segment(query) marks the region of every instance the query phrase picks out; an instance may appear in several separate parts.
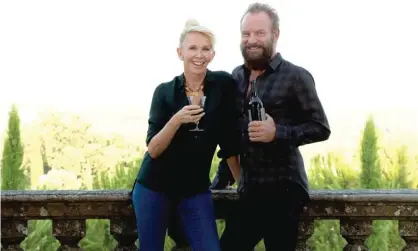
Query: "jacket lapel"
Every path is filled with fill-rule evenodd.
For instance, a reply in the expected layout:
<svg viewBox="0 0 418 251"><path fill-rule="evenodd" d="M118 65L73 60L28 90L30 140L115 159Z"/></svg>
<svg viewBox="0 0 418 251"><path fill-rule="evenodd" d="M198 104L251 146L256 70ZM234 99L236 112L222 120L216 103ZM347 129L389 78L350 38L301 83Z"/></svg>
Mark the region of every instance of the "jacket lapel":
<svg viewBox="0 0 418 251"><path fill-rule="evenodd" d="M205 80L204 95L205 93L206 98L204 110L205 110L205 113L208 113L214 110L218 105L220 101L221 93L220 84L216 83L216 79L215 78L214 73L208 70L207 73Z"/></svg>

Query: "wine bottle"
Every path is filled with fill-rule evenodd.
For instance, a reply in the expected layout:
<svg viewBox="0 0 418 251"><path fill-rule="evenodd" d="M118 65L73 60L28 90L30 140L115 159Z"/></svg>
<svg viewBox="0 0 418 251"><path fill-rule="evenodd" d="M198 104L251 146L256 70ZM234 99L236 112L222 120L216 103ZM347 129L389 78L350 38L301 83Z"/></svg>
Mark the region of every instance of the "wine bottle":
<svg viewBox="0 0 418 251"><path fill-rule="evenodd" d="M248 111L249 121L260 121L265 120L266 116L265 115L265 110L263 104L263 103L259 97L256 90L256 80L254 80L250 82L250 99L248 105Z"/></svg>

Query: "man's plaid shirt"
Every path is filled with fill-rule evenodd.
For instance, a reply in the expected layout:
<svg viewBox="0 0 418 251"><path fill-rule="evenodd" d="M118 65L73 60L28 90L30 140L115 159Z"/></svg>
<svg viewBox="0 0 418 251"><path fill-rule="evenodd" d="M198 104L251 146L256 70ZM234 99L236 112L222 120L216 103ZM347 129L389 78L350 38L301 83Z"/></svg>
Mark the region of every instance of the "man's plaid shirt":
<svg viewBox="0 0 418 251"><path fill-rule="evenodd" d="M239 121L243 144L243 151L240 160L243 171L239 190L246 188L263 184L276 183L280 180L286 179L294 181L300 184L307 193L309 191L308 182L303 160L298 147L307 144L327 140L331 134L327 118L316 91L313 77L308 71L285 60L278 53L272 60L264 73L257 78L256 88L267 113L272 117L276 124L276 139L270 143L253 143L248 140L248 114L247 109L248 99L246 95L249 81L250 71L243 65L237 67L232 73L238 85L238 94L237 105L241 114Z"/></svg>

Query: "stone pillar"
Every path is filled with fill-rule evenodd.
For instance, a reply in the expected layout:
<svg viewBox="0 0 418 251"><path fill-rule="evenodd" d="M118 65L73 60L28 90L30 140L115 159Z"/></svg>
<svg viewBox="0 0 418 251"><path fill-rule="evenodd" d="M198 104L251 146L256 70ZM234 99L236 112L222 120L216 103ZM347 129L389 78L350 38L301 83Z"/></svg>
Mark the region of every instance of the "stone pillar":
<svg viewBox="0 0 418 251"><path fill-rule="evenodd" d="M21 242L27 237L28 233L27 221L25 220L19 220L13 221L9 218L6 220L1 219L1 242L2 246L1 250L4 251L23 251L23 250L20 246Z"/></svg>
<svg viewBox="0 0 418 251"><path fill-rule="evenodd" d="M138 238L137 230L136 225L135 218L129 217L131 218L115 219L110 220L110 232L117 242L118 244L114 251L137 251L138 249L135 244L135 243Z"/></svg>
<svg viewBox="0 0 418 251"><path fill-rule="evenodd" d="M61 246L56 251L82 251L81 246L80 248L78 244L81 239L85 237L86 229L86 225L85 220L53 220L53 224L52 228L53 236L60 242Z"/></svg>
<svg viewBox="0 0 418 251"><path fill-rule="evenodd" d="M340 222L340 229L341 235L346 239L347 243L343 250L346 251L368 251L369 249L365 243L367 239L372 233L372 221L370 220L351 219L343 218Z"/></svg>
<svg viewBox="0 0 418 251"><path fill-rule="evenodd" d="M301 219L300 223L299 224L299 233L298 240L296 248L296 251L311 251L307 244L307 240L311 237L314 231L314 220L312 219Z"/></svg>
<svg viewBox="0 0 418 251"><path fill-rule="evenodd" d="M402 250L403 251L418 251L418 221L414 221L400 220L399 223L399 231L401 238L405 241L406 245Z"/></svg>

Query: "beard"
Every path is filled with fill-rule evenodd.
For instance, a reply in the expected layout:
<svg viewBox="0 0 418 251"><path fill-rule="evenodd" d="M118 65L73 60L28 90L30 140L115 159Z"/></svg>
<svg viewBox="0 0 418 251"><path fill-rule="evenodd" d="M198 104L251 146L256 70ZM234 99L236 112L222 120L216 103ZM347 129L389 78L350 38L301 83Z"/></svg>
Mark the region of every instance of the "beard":
<svg viewBox="0 0 418 251"><path fill-rule="evenodd" d="M245 62L245 65L251 69L256 70L263 70L267 68L270 62L273 52L273 39L272 37L265 45L261 44L247 44L245 45L241 44L241 52ZM261 53L254 53L247 50L252 47L256 47L261 49Z"/></svg>

